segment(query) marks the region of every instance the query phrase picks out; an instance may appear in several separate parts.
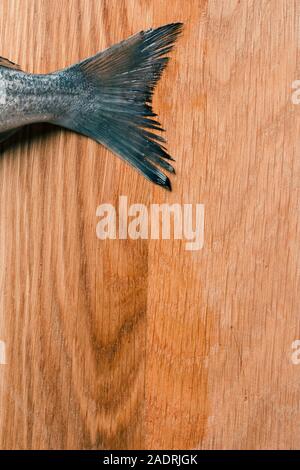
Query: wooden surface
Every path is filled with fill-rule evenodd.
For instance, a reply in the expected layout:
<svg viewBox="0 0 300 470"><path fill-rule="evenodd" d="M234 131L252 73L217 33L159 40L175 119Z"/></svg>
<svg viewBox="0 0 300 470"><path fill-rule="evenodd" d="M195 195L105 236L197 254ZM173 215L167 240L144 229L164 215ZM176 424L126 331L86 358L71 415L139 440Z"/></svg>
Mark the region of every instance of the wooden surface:
<svg viewBox="0 0 300 470"><path fill-rule="evenodd" d="M177 161L172 194L155 187L99 145L83 137L53 127L37 126L23 131L0 149L0 339L6 343L6 365L0 365L0 448L5 449L126 449L130 448L249 449L295 449L300 447L300 367L291 363L292 342L300 337L299 267L300 107L292 103L292 82L300 78L299 46L300 0L209 0L0 0L0 53L29 71L44 73L68 66L140 30L174 21L183 21L186 27L155 95L154 107L167 131L168 148ZM205 203L205 242L202 251L186 252L183 240L99 240L96 236L96 209L102 202L117 205L119 195L128 195L128 203Z"/></svg>

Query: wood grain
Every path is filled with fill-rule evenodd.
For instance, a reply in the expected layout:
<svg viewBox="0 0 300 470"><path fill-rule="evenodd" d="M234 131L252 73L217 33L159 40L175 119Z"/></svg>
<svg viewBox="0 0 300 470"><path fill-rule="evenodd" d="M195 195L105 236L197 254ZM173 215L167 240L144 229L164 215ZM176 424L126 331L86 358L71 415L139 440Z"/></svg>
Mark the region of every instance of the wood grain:
<svg viewBox="0 0 300 470"><path fill-rule="evenodd" d="M38 125L26 129L0 148L0 339L6 343L6 364L0 366L0 449L185 449L295 449L300 447L299 421L300 417L299 392L300 368L291 362L291 343L300 337L299 267L300 107L291 103L292 82L300 78L299 22L300 4L299 0L109 0L0 0L1 54L29 71L45 73L70 65L140 30L174 21L183 21L186 27L155 95L154 107L167 131L168 148L177 161L172 194L153 186L105 149L83 137L52 127ZM128 203L205 203L205 242L202 251L186 252L183 240L99 240L96 236L96 208L103 203L118 204L119 195L128 195Z"/></svg>

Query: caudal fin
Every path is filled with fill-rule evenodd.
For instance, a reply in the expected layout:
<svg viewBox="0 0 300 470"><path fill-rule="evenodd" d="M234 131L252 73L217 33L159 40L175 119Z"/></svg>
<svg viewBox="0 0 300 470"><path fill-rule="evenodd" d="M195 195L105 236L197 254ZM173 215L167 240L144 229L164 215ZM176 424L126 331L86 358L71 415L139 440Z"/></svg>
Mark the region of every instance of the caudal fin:
<svg viewBox="0 0 300 470"><path fill-rule="evenodd" d="M101 143L127 161L151 181L171 190L170 180L156 165L174 174L174 169L168 161L173 160L168 154L163 144L165 140L155 132L163 130L152 110L152 97L155 86L161 75L168 61L167 55L171 50L177 37L182 29L182 23L174 23L153 30L143 31L116 45L68 69L73 73L79 73L84 85L83 100L79 100L77 108L73 108L69 115L65 116L60 124L88 136Z"/></svg>

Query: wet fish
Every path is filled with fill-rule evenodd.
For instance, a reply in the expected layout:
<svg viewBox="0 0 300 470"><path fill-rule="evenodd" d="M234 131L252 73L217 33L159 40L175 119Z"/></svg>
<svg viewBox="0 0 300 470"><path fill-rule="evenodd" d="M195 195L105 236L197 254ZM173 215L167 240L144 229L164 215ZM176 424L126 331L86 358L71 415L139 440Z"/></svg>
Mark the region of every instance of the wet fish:
<svg viewBox="0 0 300 470"><path fill-rule="evenodd" d="M182 29L182 23L173 23L158 28L140 32L126 40L96 55L63 70L44 75L26 73L15 64L4 58L0 58L0 141L7 139L19 128L30 123L47 122L67 128L91 138L102 144L124 159L151 181L171 190L170 180L158 167L173 173L174 169L168 161L173 160L162 144L166 141L156 132L163 130L152 109L152 97L154 89L168 61L167 55L171 50L177 37Z"/></svg>

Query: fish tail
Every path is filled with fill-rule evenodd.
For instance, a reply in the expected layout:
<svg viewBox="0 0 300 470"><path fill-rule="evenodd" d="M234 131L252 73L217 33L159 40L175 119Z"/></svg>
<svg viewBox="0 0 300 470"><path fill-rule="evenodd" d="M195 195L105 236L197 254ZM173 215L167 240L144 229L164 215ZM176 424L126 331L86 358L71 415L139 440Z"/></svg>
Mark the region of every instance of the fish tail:
<svg viewBox="0 0 300 470"><path fill-rule="evenodd" d="M168 61L167 55L172 49L176 39L182 30L182 23L173 23L159 28L141 32L118 44L68 69L72 73L80 73L80 83L84 85L82 98L75 107L60 120L59 124L92 138L101 143L128 162L147 178L153 182L171 190L171 184L169 179L157 166L174 174L174 169L168 161L173 160L162 144L166 141L155 132L163 130L152 109L152 97L154 89Z"/></svg>

